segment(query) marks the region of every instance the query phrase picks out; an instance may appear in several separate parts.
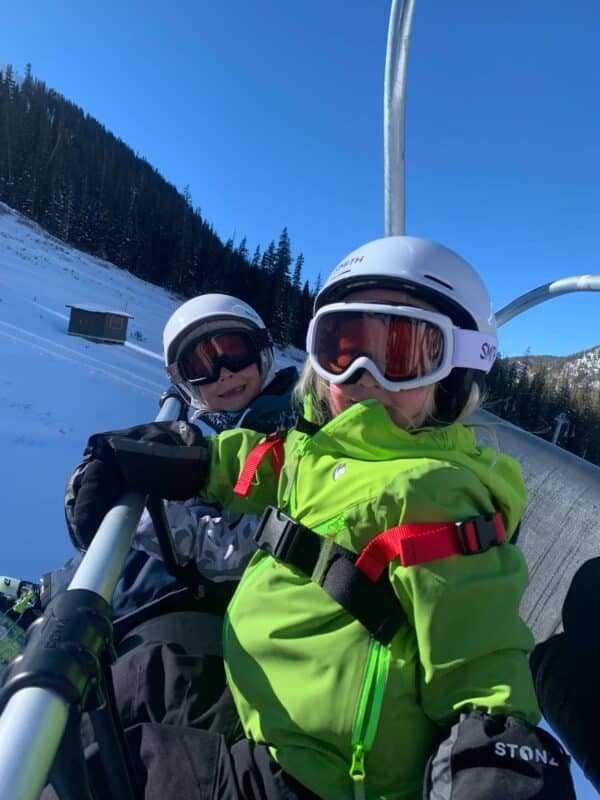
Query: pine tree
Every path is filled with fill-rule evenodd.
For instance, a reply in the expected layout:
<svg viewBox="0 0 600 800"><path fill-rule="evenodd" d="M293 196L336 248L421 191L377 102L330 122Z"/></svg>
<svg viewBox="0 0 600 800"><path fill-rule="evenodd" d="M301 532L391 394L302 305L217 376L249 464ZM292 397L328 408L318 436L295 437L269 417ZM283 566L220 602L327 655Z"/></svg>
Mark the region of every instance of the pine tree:
<svg viewBox="0 0 600 800"><path fill-rule="evenodd" d="M248 262L248 256L247 241L246 237L243 237L235 251L237 256L243 261Z"/></svg>
<svg viewBox="0 0 600 800"><path fill-rule="evenodd" d="M299 347L303 347L306 328L304 317L303 298L301 289L302 271L304 261L304 257L301 252L296 259L293 272L290 295L289 324L289 338L292 343Z"/></svg>
<svg viewBox="0 0 600 800"><path fill-rule="evenodd" d="M527 429L538 434L544 433L550 430L550 425L547 416L546 398L547 388L546 382L547 370L542 364L535 371L529 383L529 401L527 405Z"/></svg>
<svg viewBox="0 0 600 800"><path fill-rule="evenodd" d="M251 268L256 269L260 268L261 260L261 251L259 246L257 245L253 254L253 256L250 264Z"/></svg>

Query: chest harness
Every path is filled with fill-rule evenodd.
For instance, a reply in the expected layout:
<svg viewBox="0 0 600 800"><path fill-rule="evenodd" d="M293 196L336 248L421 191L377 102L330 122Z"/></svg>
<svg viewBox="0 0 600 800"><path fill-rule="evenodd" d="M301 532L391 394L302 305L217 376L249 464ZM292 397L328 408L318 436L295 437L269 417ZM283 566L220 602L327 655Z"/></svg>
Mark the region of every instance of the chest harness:
<svg viewBox="0 0 600 800"><path fill-rule="evenodd" d="M454 555L476 555L505 541L505 530L502 516L499 512L481 515L457 522L413 523L394 526L380 533L358 554L317 533L273 506L267 506L259 522L254 538L258 547L280 562L295 568L315 582L340 605L364 626L373 637L385 645L389 643L406 617L388 579L386 567L396 557L405 568ZM247 496L259 465L264 457L270 453L275 474L279 476L283 463L284 438L279 434L272 434L249 453L233 491L240 496Z"/></svg>

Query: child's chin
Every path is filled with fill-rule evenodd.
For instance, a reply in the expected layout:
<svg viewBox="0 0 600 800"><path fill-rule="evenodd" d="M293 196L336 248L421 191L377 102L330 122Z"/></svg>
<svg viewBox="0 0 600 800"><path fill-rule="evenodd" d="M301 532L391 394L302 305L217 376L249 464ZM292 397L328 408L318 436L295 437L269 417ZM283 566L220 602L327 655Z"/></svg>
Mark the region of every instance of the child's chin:
<svg viewBox="0 0 600 800"><path fill-rule="evenodd" d="M223 400L222 410L234 412L240 411L246 408L249 402L249 398L246 397L246 393L242 394L244 395L237 396L224 401Z"/></svg>
<svg viewBox="0 0 600 800"><path fill-rule="evenodd" d="M396 426L405 430L409 430L415 426L414 420L395 406L386 405L386 410L391 420Z"/></svg>

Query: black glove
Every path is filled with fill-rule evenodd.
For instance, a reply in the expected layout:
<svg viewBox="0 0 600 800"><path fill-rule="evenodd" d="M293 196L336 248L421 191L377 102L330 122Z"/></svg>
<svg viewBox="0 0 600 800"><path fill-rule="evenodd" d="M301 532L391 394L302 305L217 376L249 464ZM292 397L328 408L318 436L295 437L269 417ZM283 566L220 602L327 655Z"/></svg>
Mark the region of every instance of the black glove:
<svg viewBox="0 0 600 800"><path fill-rule="evenodd" d="M426 772L423 799L428 800L441 797L456 800L575 800L575 793L569 767L570 759L557 740L547 731L515 717L489 716L479 712L463 715L453 728L449 737L441 743L436 754L430 759Z"/></svg>
<svg viewBox="0 0 600 800"><path fill-rule="evenodd" d="M78 548L85 549L91 541L105 515L125 490L129 489L171 500L183 500L197 495L205 482L208 470L208 450L206 441L197 426L180 421L151 423L127 429L96 434L88 440L82 463L78 465L68 479L65 491L65 515L72 540Z"/></svg>

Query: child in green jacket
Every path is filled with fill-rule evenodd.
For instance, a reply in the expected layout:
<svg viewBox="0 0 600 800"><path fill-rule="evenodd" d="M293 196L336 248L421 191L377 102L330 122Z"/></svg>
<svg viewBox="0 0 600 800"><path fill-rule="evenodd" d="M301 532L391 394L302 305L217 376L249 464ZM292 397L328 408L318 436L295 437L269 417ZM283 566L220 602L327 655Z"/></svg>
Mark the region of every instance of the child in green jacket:
<svg viewBox="0 0 600 800"><path fill-rule="evenodd" d="M306 414L286 437L263 437L249 430L231 430L207 441L182 423L141 426L128 433L124 447L119 432L92 436L89 452L108 463L121 486L180 498L198 493L233 510L256 511L270 504L256 537L259 546L229 606L224 629L224 651L228 678L246 737L229 749L205 731L181 731L179 740L155 728L136 733L134 746L147 797L168 796L167 765L178 763L179 788L190 796L222 798L296 797L478 800L482 798L574 798L566 754L550 734L536 726L540 717L527 661L534 640L517 612L527 577L523 555L509 542L527 501L518 464L506 456L479 446L471 429L460 423L480 402L484 378L497 354L496 326L487 291L472 268L451 250L413 237L388 237L356 249L336 267L317 296L307 339L308 361L299 388ZM191 467L174 482L163 452L159 476L152 448L157 441L171 446L173 466L185 457ZM112 499L109 489L98 501L108 507ZM83 508L78 523L87 525Z"/></svg>

